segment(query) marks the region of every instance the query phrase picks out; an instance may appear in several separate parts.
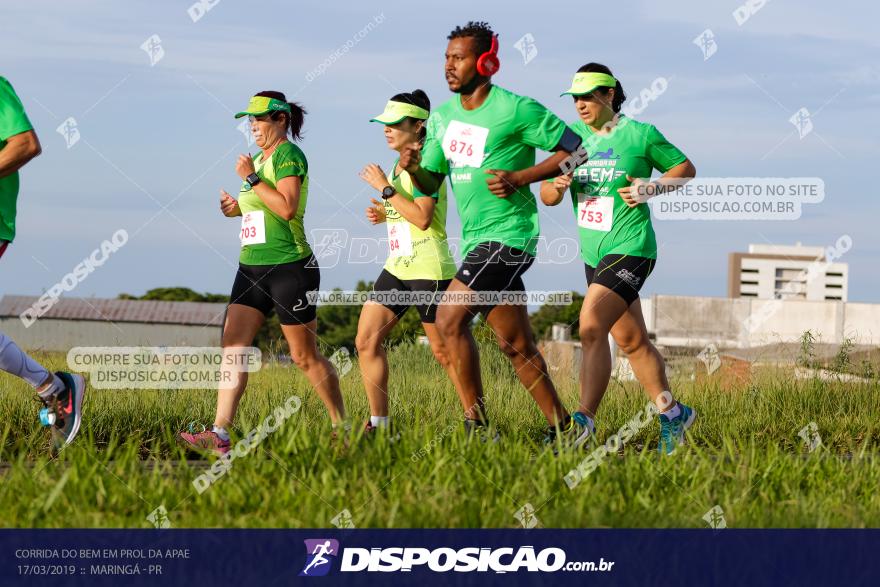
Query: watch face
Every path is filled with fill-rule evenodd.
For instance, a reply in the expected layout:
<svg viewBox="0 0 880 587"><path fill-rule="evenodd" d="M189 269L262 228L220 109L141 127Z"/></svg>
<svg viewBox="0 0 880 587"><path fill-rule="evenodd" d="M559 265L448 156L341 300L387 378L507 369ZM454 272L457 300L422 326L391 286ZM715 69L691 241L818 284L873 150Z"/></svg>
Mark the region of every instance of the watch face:
<svg viewBox="0 0 880 587"><path fill-rule="evenodd" d="M395 189L391 186L388 186L384 188L382 194L385 199L392 197L396 192Z"/></svg>

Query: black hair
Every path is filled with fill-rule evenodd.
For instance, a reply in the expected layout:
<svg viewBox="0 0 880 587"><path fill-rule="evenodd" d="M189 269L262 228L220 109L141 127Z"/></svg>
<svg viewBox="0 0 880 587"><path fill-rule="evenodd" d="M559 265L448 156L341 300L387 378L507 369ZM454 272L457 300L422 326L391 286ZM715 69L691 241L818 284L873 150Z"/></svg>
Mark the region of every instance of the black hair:
<svg viewBox="0 0 880 587"><path fill-rule="evenodd" d="M275 91L261 91L255 96L267 97L288 103L291 110L290 114L283 111L274 111L270 113L271 120L278 120L282 117L286 117L290 136L294 141L302 139L302 127L304 123L304 116L307 113L303 106L295 102L288 102L283 92Z"/></svg>
<svg viewBox="0 0 880 587"><path fill-rule="evenodd" d="M598 73L602 73L613 76L611 70L606 66L602 64L592 62L581 66L576 73L583 73L587 72ZM611 106L614 113L619 113L622 105L626 98L622 85L618 79L615 89L615 95ZM609 88L605 87L601 87L595 90L607 95Z"/></svg>
<svg viewBox="0 0 880 587"><path fill-rule="evenodd" d="M390 101L408 103L430 112L430 101L426 93L422 89L417 89L410 92L399 93L391 97ZM413 122L419 120L423 122L418 141L422 142L425 140L427 131L425 121L411 117L406 117Z"/></svg>
<svg viewBox="0 0 880 587"><path fill-rule="evenodd" d="M464 27L458 26L447 36L448 40L459 38L470 37L474 39L477 57L491 49L492 41L495 34L487 22L479 21L469 21Z"/></svg>

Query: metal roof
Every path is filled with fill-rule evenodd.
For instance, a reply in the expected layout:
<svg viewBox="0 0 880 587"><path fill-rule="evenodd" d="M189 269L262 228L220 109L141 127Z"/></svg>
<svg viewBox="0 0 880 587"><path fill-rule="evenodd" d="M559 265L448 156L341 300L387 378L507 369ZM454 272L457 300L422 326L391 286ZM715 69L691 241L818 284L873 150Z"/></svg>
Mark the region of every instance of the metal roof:
<svg viewBox="0 0 880 587"><path fill-rule="evenodd" d="M60 298L41 318L122 322L147 323L186 324L209 326L222 326L226 308L224 303L183 302L179 301L149 301L91 298ZM31 296L6 295L0 301L0 318L19 316L38 301L39 297Z"/></svg>

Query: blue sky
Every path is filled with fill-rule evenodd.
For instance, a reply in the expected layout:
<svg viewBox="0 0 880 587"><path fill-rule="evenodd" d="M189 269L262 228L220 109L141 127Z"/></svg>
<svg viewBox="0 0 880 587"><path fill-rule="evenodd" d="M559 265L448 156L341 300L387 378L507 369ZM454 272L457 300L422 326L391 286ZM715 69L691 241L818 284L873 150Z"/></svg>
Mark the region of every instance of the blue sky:
<svg viewBox="0 0 880 587"><path fill-rule="evenodd" d="M841 260L850 264L850 301L880 301L877 228L880 208L870 172L879 151L880 44L872 28L880 16L876 3L830 3L771 0L740 26L732 16L740 1L630 2L588 5L571 15L559 9L512 6L509 2L444 2L431 8L408 2L338 3L221 0L194 23L184 2L31 2L5 5L0 23L0 71L16 88L43 142L43 154L22 171L17 240L1 263L0 294L39 294L58 281L120 227L130 232L130 242L76 288L71 295L107 297L163 286L187 286L200 291L229 293L237 260L238 222L220 216L216 202L220 187L236 194L235 157L249 149L232 116L255 91L277 88L308 108L303 146L309 160L311 184L306 229L341 228L354 237L383 236L362 218L372 193L356 175L365 163L391 164L379 126L367 122L396 91L424 88L436 105L450 97L442 74L447 32L469 20L488 20L500 35L502 69L494 82L515 92L535 97L569 122L575 116L570 100L557 97L578 67L591 60L609 64L632 97L660 76L668 78L668 89L637 118L654 124L695 162L699 175L717 177L822 177L827 188L824 203L806 206L800 221L657 221L660 263L642 293L725 296L728 252L744 251L749 243L832 245L842 233L850 235L854 246ZM538 263L525 275L528 288L585 290L579 258L567 265ZM324 270L321 286L351 288L358 279L375 279L383 262L339 266ZM542 232L548 239L576 236L571 207L541 208ZM322 74L309 83L306 76L378 16L381 21ZM814 131L800 140L789 118L802 106L813 112ZM705 29L712 29L719 50L707 61L693 40ZM75 117L81 140L68 149L57 128L67 117ZM156 33L165 55L153 67L141 45ZM539 53L528 64L513 43L529 32ZM449 233L458 235L458 218L450 205Z"/></svg>

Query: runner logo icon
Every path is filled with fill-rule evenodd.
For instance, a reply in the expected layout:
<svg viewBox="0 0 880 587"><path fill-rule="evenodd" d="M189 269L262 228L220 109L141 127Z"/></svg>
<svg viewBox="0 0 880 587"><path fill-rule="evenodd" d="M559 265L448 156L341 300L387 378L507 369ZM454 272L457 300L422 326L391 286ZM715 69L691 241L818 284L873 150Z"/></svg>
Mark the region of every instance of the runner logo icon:
<svg viewBox="0 0 880 587"><path fill-rule="evenodd" d="M332 560L338 556L339 552L339 544L337 540L333 539L305 539L305 544L307 557L305 566L298 576L324 576L328 574L332 565Z"/></svg>

